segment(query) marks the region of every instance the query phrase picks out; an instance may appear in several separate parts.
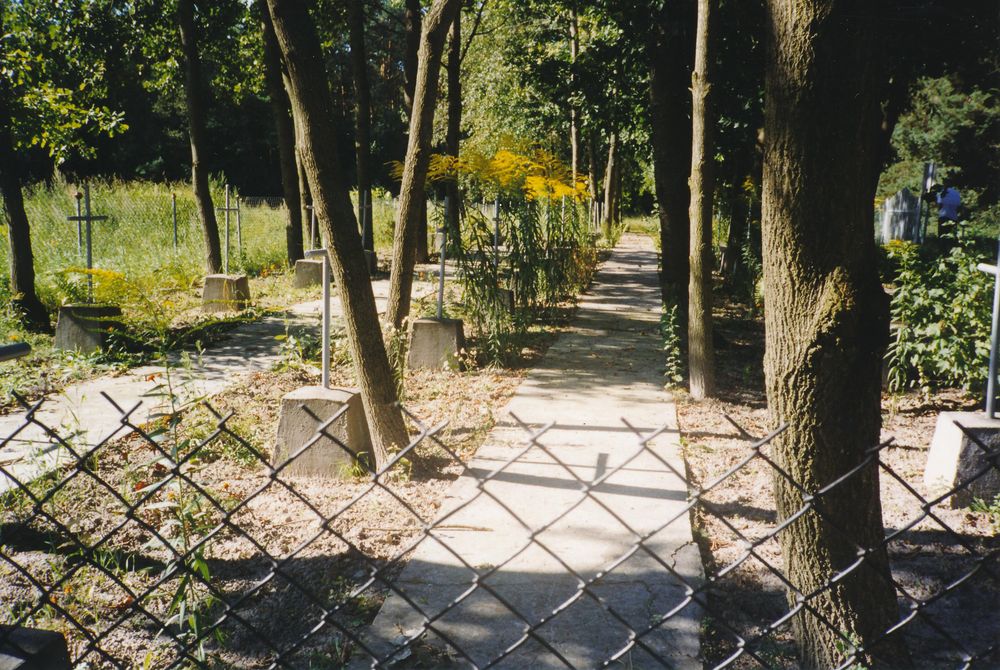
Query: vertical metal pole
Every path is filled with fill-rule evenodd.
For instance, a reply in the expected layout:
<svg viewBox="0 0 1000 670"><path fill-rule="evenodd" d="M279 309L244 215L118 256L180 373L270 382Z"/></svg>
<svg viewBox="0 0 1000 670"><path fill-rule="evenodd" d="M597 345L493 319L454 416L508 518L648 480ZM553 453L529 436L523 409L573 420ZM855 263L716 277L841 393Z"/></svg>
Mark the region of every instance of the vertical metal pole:
<svg viewBox="0 0 1000 670"><path fill-rule="evenodd" d="M438 290L437 318L439 320L443 319L443 305L445 281L445 267L447 240L446 237L446 224L451 206L450 197L446 195L444 201L444 215L437 230L440 243L439 253L440 257L439 285Z"/></svg>
<svg viewBox="0 0 1000 670"><path fill-rule="evenodd" d="M76 195L76 210L78 233L78 256L83 256L83 226L81 204L83 195L78 191Z"/></svg>
<svg viewBox="0 0 1000 670"><path fill-rule="evenodd" d="M323 309L322 324L322 377L321 381L323 388L329 388L330 382L330 268L329 253L322 253L322 269L323 273L322 288Z"/></svg>
<svg viewBox="0 0 1000 670"><path fill-rule="evenodd" d="M173 246L176 251L179 245L178 238L177 204L176 193L171 193L172 205L172 212L173 234Z"/></svg>
<svg viewBox="0 0 1000 670"><path fill-rule="evenodd" d="M84 184L85 202L86 244L86 265L88 272L88 292L89 302L93 303L93 276L91 272L92 268L92 235L91 206L89 184Z"/></svg>
<svg viewBox="0 0 1000 670"><path fill-rule="evenodd" d="M989 366L989 373L986 396L986 414L989 419L995 418L995 400L998 360L998 331L1000 331L1000 292L1000 240L998 240L997 266L994 273L994 286L991 337L991 344Z"/></svg>
<svg viewBox="0 0 1000 670"><path fill-rule="evenodd" d="M237 233L238 253L242 258L242 243L241 220L241 200L239 196L236 196L236 221Z"/></svg>
<svg viewBox="0 0 1000 670"><path fill-rule="evenodd" d="M370 246L369 241L370 232L369 215L369 209L368 194L366 191L361 193L360 199L361 203L362 235L362 245L365 250L368 250Z"/></svg>
<svg viewBox="0 0 1000 670"><path fill-rule="evenodd" d="M225 246L224 267L225 274L229 274L229 258L230 236L230 218L229 214L230 202L230 189L228 183L225 188L225 218L224 216L225 228L224 242Z"/></svg>

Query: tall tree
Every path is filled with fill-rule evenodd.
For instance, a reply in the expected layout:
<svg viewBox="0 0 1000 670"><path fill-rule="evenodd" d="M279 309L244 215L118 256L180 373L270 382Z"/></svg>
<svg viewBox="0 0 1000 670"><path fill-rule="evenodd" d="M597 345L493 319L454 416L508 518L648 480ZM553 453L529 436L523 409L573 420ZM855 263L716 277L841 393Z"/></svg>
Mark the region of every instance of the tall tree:
<svg viewBox="0 0 1000 670"><path fill-rule="evenodd" d="M290 111L290 104L285 86L280 51L265 0L257 0L261 15L265 79L276 130L283 195L287 212L286 231L287 262L291 265L304 256L303 243L302 208L299 187L299 176L295 153L295 130Z"/></svg>
<svg viewBox="0 0 1000 670"><path fill-rule="evenodd" d="M825 519L811 511L796 518L780 535L786 573L790 580L789 603L796 603L800 594L810 594L807 605L793 620L802 666L809 670L839 666L845 659L844 649L857 644L866 650L865 666L894 667L906 665L902 642L876 641L897 621L898 613L883 536L877 465L862 465L870 448L879 441L882 356L888 339L888 301L879 279L877 256L871 226L871 208L880 166L881 89L886 81L877 12L883 4L864 0L768 0L763 195L763 248L766 340L765 368L767 395L772 423L789 425L775 445L777 462L797 485L776 476L775 491L779 522L798 514L805 503L803 491L814 494L860 466L859 470L815 500Z"/></svg>
<svg viewBox="0 0 1000 670"><path fill-rule="evenodd" d="M425 184L431 156L431 144L441 62L446 39L462 0L435 0L424 19L419 51L418 69L411 113L408 144L400 191L398 220L395 228L389 292L386 319L397 330L409 314L414 266L417 254L415 239L418 235L421 211L425 211Z"/></svg>
<svg viewBox="0 0 1000 670"><path fill-rule="evenodd" d="M712 328L712 236L714 188L714 112L712 108L711 88L712 36L716 0L698 0L695 60L691 83L692 107L692 150L690 180L690 206L689 213L691 229L688 322L688 362L690 395L696 399L702 399L713 394L715 382Z"/></svg>
<svg viewBox="0 0 1000 670"><path fill-rule="evenodd" d="M661 277L665 301L679 305L686 314L687 290L689 271L689 188L688 183L691 149L690 97L688 91L693 53L690 24L694 22L685 3L670 3L656 14L645 45L649 69L649 94L650 140L652 148L655 190L660 224L662 267Z"/></svg>
<svg viewBox="0 0 1000 670"><path fill-rule="evenodd" d="M340 289L349 344L373 443L376 464L383 466L391 451L406 444L408 437L398 400L393 371L390 365L381 333L376 306L347 182L341 170L337 149L339 141L335 126L334 104L327 81L322 52L313 22L304 4L296 0L267 0L276 35L285 60L290 86L289 90L294 116L298 120L300 148L317 215L327 234L335 279Z"/></svg>
<svg viewBox="0 0 1000 670"><path fill-rule="evenodd" d="M569 32L570 42L570 123L571 167L572 180L575 185L580 164L579 112L575 99L577 84L576 64L580 47L579 32L579 17L575 1L570 10Z"/></svg>
<svg viewBox="0 0 1000 670"><path fill-rule="evenodd" d="M3 199L5 217L7 224L10 249L10 291L14 307L22 314L27 326L34 330L48 330L50 326L48 313L36 294L33 256L28 219L24 207L20 176L17 172L18 163L15 153L11 128L11 115L9 102L9 88L5 77L0 79L0 195ZM0 9L0 28L2 28L2 9Z"/></svg>
<svg viewBox="0 0 1000 670"><path fill-rule="evenodd" d="M176 17L185 63L185 89L191 157L192 182L206 249L206 265L209 273L220 273L223 267L217 220L210 190L208 168L204 161L207 148L206 125L206 99L197 39L193 0L178 0Z"/></svg>
<svg viewBox="0 0 1000 670"><path fill-rule="evenodd" d="M365 33L366 20L364 0L350 0L348 4L348 15L350 39L351 65L355 96L355 137L356 167L359 209L362 218L363 246L367 251L374 251L374 239L371 214L371 177L369 171L370 155L371 99L368 72L368 62Z"/></svg>
<svg viewBox="0 0 1000 670"><path fill-rule="evenodd" d="M461 28L462 12L458 11L455 16L448 43L447 79L448 93L448 114L446 136L446 154L458 158L460 151L460 145L462 102L461 76L462 44ZM460 188L457 180L449 180L446 185L449 205L447 226L449 239L456 242L460 239Z"/></svg>

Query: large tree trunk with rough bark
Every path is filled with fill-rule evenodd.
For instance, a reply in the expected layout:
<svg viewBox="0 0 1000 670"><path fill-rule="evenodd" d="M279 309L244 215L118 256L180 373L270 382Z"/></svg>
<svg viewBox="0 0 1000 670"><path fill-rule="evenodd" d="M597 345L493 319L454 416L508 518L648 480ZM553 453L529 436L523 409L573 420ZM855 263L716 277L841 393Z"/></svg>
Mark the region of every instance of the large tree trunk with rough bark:
<svg viewBox="0 0 1000 670"><path fill-rule="evenodd" d="M690 395L697 400L713 395L715 383L712 319L712 224L714 192L714 113L711 103L712 26L716 0L699 0L696 36L696 51L691 83L692 105L692 144L689 217L691 226L688 325L688 362Z"/></svg>
<svg viewBox="0 0 1000 670"><path fill-rule="evenodd" d="M390 284L386 320L398 330L409 313L412 285L412 275L417 253L416 241L422 211L426 211L425 183L430 161L433 124L438 88L438 80L445 41L462 0L436 0L425 17L419 52L417 80L411 113L408 144L400 191L398 216L394 237Z"/></svg>
<svg viewBox="0 0 1000 670"><path fill-rule="evenodd" d="M766 332L765 368L768 404L773 425L788 424L788 430L775 443L777 462L798 485L775 476L775 491L779 522L793 517L805 504L800 486L811 495L860 466L859 470L814 501L824 516L809 510L780 533L785 572L794 587L787 596L793 606L799 594L810 594L807 606L793 621L803 669L838 667L853 643L866 647L865 667L901 667L908 664L901 640L878 640L899 618L884 545L877 464L861 465L880 436L880 374L888 333L888 301L879 279L876 249L871 224L871 208L880 166L880 92L884 79L876 10L880 3L863 0L769 0L765 93L765 142L763 188L763 244Z"/></svg>
<svg viewBox="0 0 1000 670"><path fill-rule="evenodd" d="M335 126L336 115L325 72L323 56L313 22L304 5L296 0L267 0L273 24L284 57L291 86L289 90L294 116L298 120L300 150L319 222L325 229L331 254L334 277L340 290L348 339L372 440L376 464L383 466L392 451L406 445L408 438L398 399L393 371L388 359L348 186L338 161L338 137Z"/></svg>
<svg viewBox="0 0 1000 670"><path fill-rule="evenodd" d="M10 291L14 308L21 314L26 326L32 330L45 331L51 329L47 311L37 296L35 288L35 276L29 222L25 211L17 158L13 143L8 84L0 81L0 195L3 201L9 241Z"/></svg>
<svg viewBox="0 0 1000 670"><path fill-rule="evenodd" d="M355 96L355 136L356 164L359 210L362 218L363 242L364 248L374 252L374 242L371 213L371 180L369 169L371 109L365 29L366 21L364 0L351 0L348 4L348 13L350 28L351 63Z"/></svg>
<svg viewBox="0 0 1000 670"><path fill-rule="evenodd" d="M303 243L302 206L300 197L298 168L295 152L295 130L290 111L290 104L284 82L280 52L270 19L265 0L258 0L261 13L265 78L276 129L283 196L287 211L286 228L286 245L288 262L291 267L304 256Z"/></svg>
<svg viewBox="0 0 1000 670"><path fill-rule="evenodd" d="M458 158L460 151L461 117L462 113L461 69L462 51L461 21L462 12L458 11L455 16L449 37L447 71L448 97L448 119L446 137L446 151L448 155ZM452 179L445 184L450 205L447 222L449 238L454 245L460 243L460 213L462 205L460 198L460 191L457 179Z"/></svg>
<svg viewBox="0 0 1000 670"><path fill-rule="evenodd" d="M206 249L206 266L209 273L220 273L223 268L222 254L217 221L210 190L208 168L203 162L207 147L206 114L206 103L196 31L193 0L178 0L177 11L177 21L182 49L185 60L185 89L192 163L192 182Z"/></svg>
<svg viewBox="0 0 1000 670"><path fill-rule="evenodd" d="M691 150L690 96L688 91L693 60L692 17L685 3L672 3L656 17L647 39L646 52L650 73L649 86L650 104L649 109L655 188L660 225L662 265L661 280L665 302L678 305L682 314L686 314L689 271L689 188L688 184Z"/></svg>

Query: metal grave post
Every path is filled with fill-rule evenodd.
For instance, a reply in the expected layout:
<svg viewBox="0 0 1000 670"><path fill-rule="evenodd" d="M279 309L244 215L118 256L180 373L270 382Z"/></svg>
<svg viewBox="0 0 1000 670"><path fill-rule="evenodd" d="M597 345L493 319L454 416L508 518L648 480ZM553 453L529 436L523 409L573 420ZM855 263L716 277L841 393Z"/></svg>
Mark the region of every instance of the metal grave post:
<svg viewBox="0 0 1000 670"><path fill-rule="evenodd" d="M86 266L88 273L88 296L89 302L93 303L93 274L90 272L93 268L92 239L92 222L107 220L108 216L96 216L92 215L90 197L89 184L84 184L84 211L83 215L67 217L70 221L82 222L85 226L86 256Z"/></svg>
<svg viewBox="0 0 1000 670"><path fill-rule="evenodd" d="M979 264L978 269L994 276L994 287L992 313L991 340L989 366L989 376L987 381L986 400L986 416L991 419L995 418L995 404L998 358L998 330L1000 330L1000 269L1000 239L998 242L997 265Z"/></svg>

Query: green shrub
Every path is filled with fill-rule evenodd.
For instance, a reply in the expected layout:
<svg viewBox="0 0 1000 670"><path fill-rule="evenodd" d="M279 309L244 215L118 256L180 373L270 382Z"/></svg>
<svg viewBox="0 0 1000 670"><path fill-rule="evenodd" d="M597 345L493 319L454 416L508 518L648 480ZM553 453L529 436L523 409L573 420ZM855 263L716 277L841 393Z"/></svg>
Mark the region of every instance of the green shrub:
<svg viewBox="0 0 1000 670"><path fill-rule="evenodd" d="M891 302L892 338L887 355L890 391L897 392L917 387L926 392L940 386L959 387L972 391L981 387L988 374L993 279L975 266L984 259L961 241L944 255L924 257L916 244L896 241L887 245L889 261L896 266L895 289Z"/></svg>

